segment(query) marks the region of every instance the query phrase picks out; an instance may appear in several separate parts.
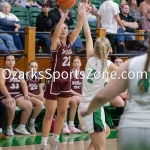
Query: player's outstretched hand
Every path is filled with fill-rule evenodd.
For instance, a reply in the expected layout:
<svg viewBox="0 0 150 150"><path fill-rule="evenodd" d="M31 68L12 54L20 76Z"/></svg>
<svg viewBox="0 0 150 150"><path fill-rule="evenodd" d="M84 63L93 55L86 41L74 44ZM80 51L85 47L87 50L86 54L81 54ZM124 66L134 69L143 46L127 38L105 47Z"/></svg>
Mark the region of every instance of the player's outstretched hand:
<svg viewBox="0 0 150 150"><path fill-rule="evenodd" d="M62 18L66 19L68 15L69 11L69 9L65 9L59 8L60 13Z"/></svg>
<svg viewBox="0 0 150 150"><path fill-rule="evenodd" d="M88 13L86 11L85 6L81 3L79 3L77 11L79 16L82 18L87 18Z"/></svg>

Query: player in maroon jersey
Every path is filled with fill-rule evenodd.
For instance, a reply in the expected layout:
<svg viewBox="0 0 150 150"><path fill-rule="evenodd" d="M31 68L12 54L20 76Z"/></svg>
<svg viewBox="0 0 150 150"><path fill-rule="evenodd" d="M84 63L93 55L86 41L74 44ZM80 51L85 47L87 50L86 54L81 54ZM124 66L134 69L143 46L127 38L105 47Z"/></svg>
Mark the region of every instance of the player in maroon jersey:
<svg viewBox="0 0 150 150"><path fill-rule="evenodd" d="M25 81L21 76L21 72L18 69L14 68L15 64L15 57L11 54L9 54L4 58L5 66L4 68L0 68L0 100L7 108L7 126L6 131L7 135L12 136L14 135L12 128L12 124L15 114L15 112L16 106L20 108L22 111L20 120L20 124L15 130L16 133L28 135L31 134L26 130L25 125L27 122L31 114L32 110L32 103L30 102L30 98L28 95L28 89L27 85Z"/></svg>
<svg viewBox="0 0 150 150"><path fill-rule="evenodd" d="M76 26L74 30L73 30L71 34L68 34L68 26L64 23L66 18L67 18L69 10L64 10L60 9L61 18L54 31L52 34L51 50L52 54L52 61L51 74L55 73L56 71L60 73L61 75L62 76L57 79L55 79L53 75L52 79L46 81L44 97L46 98L46 111L45 116L43 120L42 132L42 136L41 149L46 149L47 145L47 142L50 129L53 117L57 106L57 115L55 123L54 133L50 141L51 141L51 149L53 150L57 150L58 145L59 143L58 139L64 122L68 106L70 98L70 88L71 90L70 83L70 77L65 74L70 74L70 60L72 52L72 48L71 47L74 42L78 36L82 28L82 21L80 17L78 17L78 21ZM80 5L78 9L81 9Z"/></svg>
<svg viewBox="0 0 150 150"><path fill-rule="evenodd" d="M27 83L28 87L29 97L30 95L30 100L32 103L34 107L34 109L29 122L28 125L28 127L31 133L34 134L36 133L35 127L34 123L37 117L41 111L43 106L45 103L43 88L43 85L39 75L38 74L37 70L38 68L38 64L37 62L33 60L34 61L30 61L28 67L29 72L26 73L25 79Z"/></svg>
<svg viewBox="0 0 150 150"><path fill-rule="evenodd" d="M81 61L80 57L76 56L75 56L72 63L72 70L71 87L71 98L69 102L70 107L69 124L68 126L66 121L65 123L64 123L62 131L63 134L78 133L79 133L82 131L80 130L85 131L85 127L83 130L83 127L80 123L79 126L81 130L78 129L74 127L74 120L76 113L77 107L80 103L82 99L81 95L82 93L82 80L84 76L84 71L81 71L80 68L82 64ZM67 116L66 119L67 121Z"/></svg>

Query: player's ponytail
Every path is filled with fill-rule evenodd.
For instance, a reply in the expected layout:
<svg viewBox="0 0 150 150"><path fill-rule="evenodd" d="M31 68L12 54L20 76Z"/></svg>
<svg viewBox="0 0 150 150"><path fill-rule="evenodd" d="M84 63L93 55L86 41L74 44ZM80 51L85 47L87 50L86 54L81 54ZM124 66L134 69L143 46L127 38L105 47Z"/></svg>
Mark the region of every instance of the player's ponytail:
<svg viewBox="0 0 150 150"><path fill-rule="evenodd" d="M146 84L147 80L146 78L147 78L146 74L147 75L150 62L150 34L149 36L149 47L147 53L147 57L146 62L144 68L143 78L142 79L140 83L139 84L139 88L142 93L146 92L144 86Z"/></svg>

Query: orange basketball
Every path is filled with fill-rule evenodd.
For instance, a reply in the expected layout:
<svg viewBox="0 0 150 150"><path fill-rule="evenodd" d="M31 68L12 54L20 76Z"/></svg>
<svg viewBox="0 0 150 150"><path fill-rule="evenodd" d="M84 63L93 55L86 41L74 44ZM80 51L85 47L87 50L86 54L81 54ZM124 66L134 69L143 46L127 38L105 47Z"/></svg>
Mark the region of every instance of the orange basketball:
<svg viewBox="0 0 150 150"><path fill-rule="evenodd" d="M61 8L65 9L69 9L73 7L76 3L76 0L57 0L58 3Z"/></svg>

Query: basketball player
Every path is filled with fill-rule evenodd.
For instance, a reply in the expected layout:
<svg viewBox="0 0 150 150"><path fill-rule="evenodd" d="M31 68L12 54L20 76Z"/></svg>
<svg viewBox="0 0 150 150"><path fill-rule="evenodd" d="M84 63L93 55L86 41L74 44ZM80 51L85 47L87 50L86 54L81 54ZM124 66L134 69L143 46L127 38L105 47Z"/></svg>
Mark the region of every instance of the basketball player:
<svg viewBox="0 0 150 150"><path fill-rule="evenodd" d="M71 87L70 80L70 60L72 52L72 48L71 47L74 42L78 36L82 28L82 23L83 25L81 18L79 17L77 24L75 28L69 36L68 31L68 26L64 23L68 15L68 10L63 11L65 10L60 9L61 14L61 18L59 22L54 30L54 33L52 30L52 40L51 44L52 60L52 65L50 75L53 75L51 79L49 79L46 81L44 97L46 98L46 111L45 116L43 120L42 133L42 138L41 149L46 149L47 145L47 142L50 129L53 117L57 106L57 116L55 122L54 134L51 138L50 142L51 146L51 150L57 150L58 148L59 140L59 135L61 131L63 124L65 120L67 110L70 98L70 91ZM60 78L59 76L60 73Z"/></svg>
<svg viewBox="0 0 150 150"><path fill-rule="evenodd" d="M90 29L88 23L87 15L84 6L80 13L83 21L84 31L86 38L86 48L87 62L85 70L85 78L83 79L82 98L82 102L80 103L78 111L80 112L86 109L89 105L92 99L97 93L98 91L102 89L107 81L107 75L109 74L103 75L103 72L108 72L108 70L113 71L115 71L117 67L111 61L107 60L108 54L112 51L111 46L111 45L108 39L104 37L101 37L97 39L94 45L94 51L93 48L93 41L91 35ZM86 127L90 135L91 141L90 146L89 144L88 150L94 150L92 149L99 150L105 150L106 148L106 138L108 135L106 128L109 129L105 122L105 116L103 106L102 108L88 116L81 118L79 112L79 117L81 121Z"/></svg>
<svg viewBox="0 0 150 150"><path fill-rule="evenodd" d="M142 56L135 57L125 62L117 71L117 75L115 79L110 81L105 87L105 88L98 92L91 102L91 103L86 111L82 111L81 114L83 116L89 115L94 111L98 109L117 95L123 92L128 88L129 98L125 107L124 112L121 118L118 129L119 129L118 134L118 150L149 150L150 148L150 144L149 140L150 134L150 86L150 46L147 53L148 54L140 55ZM129 75L131 71L135 76L131 79ZM145 73L138 74L140 73L138 72L144 72L145 70ZM149 40L149 45L150 43L150 38ZM127 73L122 73L125 72Z"/></svg>
<svg viewBox="0 0 150 150"><path fill-rule="evenodd" d="M41 80L39 76L37 71L38 67L38 63L37 62L33 60L34 61L30 61L28 67L29 72L27 73L26 74L25 79L27 83L29 95L30 96L30 100L34 107L32 114L32 115L28 124L28 127L31 133L34 134L36 133L35 126L34 124L37 117L40 113L45 102L44 96L43 85ZM35 73L35 77L34 75Z"/></svg>
<svg viewBox="0 0 150 150"><path fill-rule="evenodd" d="M14 67L15 65L15 58L12 54L8 54L4 59L5 66L4 68L0 68L0 100L7 108L7 125L6 132L8 136L12 136L14 135L12 127L12 123L15 115L15 112L16 106L20 108L23 111L21 112L20 125L14 131L20 134L29 135L30 133L26 130L25 125L27 122L31 114L32 110L32 103L30 102L30 98L28 95L28 89L27 85L25 81L21 75L20 71Z"/></svg>
<svg viewBox="0 0 150 150"><path fill-rule="evenodd" d="M81 93L82 85L82 81L84 73L84 72L80 70L81 65L82 65L80 57L76 56L73 58L73 62L72 64L73 68L72 69L71 86L71 98L69 102L70 107L69 120L69 125L65 122L62 129L62 133L65 134L75 133L79 133L82 131L74 127L74 120L76 113L77 107L80 103L82 100L81 96L82 92ZM78 127L83 128L80 124L78 125L80 126Z"/></svg>

